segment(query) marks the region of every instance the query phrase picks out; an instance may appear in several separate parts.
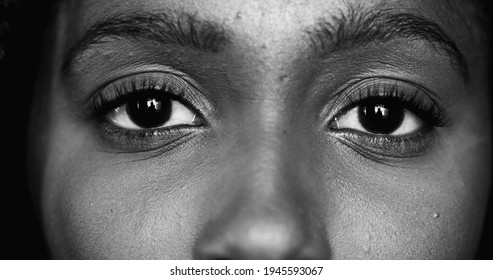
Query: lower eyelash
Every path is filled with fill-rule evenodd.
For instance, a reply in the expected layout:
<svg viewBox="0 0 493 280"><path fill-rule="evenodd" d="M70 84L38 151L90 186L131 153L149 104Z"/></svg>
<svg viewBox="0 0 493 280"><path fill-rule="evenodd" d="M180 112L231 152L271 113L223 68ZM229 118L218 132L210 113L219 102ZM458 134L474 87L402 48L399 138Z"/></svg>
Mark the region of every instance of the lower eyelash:
<svg viewBox="0 0 493 280"><path fill-rule="evenodd" d="M420 156L426 153L438 136L435 132L431 129L410 135L404 136L393 136L383 135L375 136L367 133L355 131L350 131L345 129L337 132L336 137L344 143L349 146L360 155L378 162L383 162L388 158L407 158Z"/></svg>
<svg viewBox="0 0 493 280"><path fill-rule="evenodd" d="M104 136L103 138L108 147L117 147L123 152L129 151L133 152L136 150L143 152L147 152L157 150L168 150L173 148L194 136L202 127L196 126L197 127L178 126L167 129L133 130L126 130L103 122L99 124L101 132Z"/></svg>

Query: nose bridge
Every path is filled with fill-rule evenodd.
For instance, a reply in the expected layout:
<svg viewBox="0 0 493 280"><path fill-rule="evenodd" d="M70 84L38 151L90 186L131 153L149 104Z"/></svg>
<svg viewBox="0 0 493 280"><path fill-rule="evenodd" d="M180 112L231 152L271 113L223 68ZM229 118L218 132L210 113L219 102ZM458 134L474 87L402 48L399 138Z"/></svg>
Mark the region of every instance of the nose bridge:
<svg viewBox="0 0 493 280"><path fill-rule="evenodd" d="M290 143L290 139L282 135L282 128L273 126L265 128L257 127L257 133L253 133L243 139L237 146L241 146L241 154L237 156L234 169L230 174L235 174L227 184L231 186L233 185L249 198L255 201L261 209L272 211L274 205L278 208L286 207L286 204L294 205L294 202L301 199L300 188L302 184L297 171L299 170L298 165L302 164L302 159L297 155L297 151L292 150L293 143Z"/></svg>
<svg viewBox="0 0 493 280"><path fill-rule="evenodd" d="M242 154L238 156L245 160L239 160L244 168L249 168L250 176L254 175L253 179L261 175L264 180L268 179L267 172L274 177L286 167L285 162L286 157L293 157L289 153L285 153L291 141L284 133L287 128L288 122L289 102L286 101L288 93L286 87L288 79L286 79L289 69L293 50L287 48L272 34L265 33L266 29L254 29L247 32L248 36L258 37L262 40L252 40L243 47L249 52L254 52L258 58L245 57L241 58L243 73L244 77L249 81L245 84L241 84L241 109L233 114L237 119L229 123L237 136L234 145L234 149ZM254 19L254 22L261 22L268 19L276 14L283 15L280 9ZM276 35L289 37L285 31L290 29L280 28ZM259 45L251 44L258 41ZM261 2L256 4L263 5Z"/></svg>
<svg viewBox="0 0 493 280"><path fill-rule="evenodd" d="M301 184L297 178L296 165L300 163L294 159L295 155L287 151L288 141L282 139L276 135L272 135L275 131L269 131L256 127L257 131L263 130L263 132L250 134L242 139L235 146L240 148L235 148L235 155L229 158L235 158L234 162L225 168L225 175L220 179L224 189L234 190L236 194L232 204L239 205L243 206L249 216L262 215L275 216L282 212L278 209L288 210L295 205L300 208L302 197L299 188Z"/></svg>

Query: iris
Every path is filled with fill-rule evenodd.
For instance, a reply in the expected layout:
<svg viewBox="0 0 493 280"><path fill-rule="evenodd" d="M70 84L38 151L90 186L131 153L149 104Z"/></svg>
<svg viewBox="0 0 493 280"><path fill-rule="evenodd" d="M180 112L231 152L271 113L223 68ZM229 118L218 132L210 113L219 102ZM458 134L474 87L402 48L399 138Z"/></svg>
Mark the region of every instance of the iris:
<svg viewBox="0 0 493 280"><path fill-rule="evenodd" d="M402 105L387 99L379 98L371 98L366 100L359 106L358 113L358 118L363 128L370 132L380 134L389 134L397 130L404 120L404 109Z"/></svg>
<svg viewBox="0 0 493 280"><path fill-rule="evenodd" d="M159 95L154 92L147 92L131 99L127 104L127 112L132 121L137 125L143 128L151 128L160 126L166 123L170 118L172 111L172 102L169 96L161 94Z"/></svg>

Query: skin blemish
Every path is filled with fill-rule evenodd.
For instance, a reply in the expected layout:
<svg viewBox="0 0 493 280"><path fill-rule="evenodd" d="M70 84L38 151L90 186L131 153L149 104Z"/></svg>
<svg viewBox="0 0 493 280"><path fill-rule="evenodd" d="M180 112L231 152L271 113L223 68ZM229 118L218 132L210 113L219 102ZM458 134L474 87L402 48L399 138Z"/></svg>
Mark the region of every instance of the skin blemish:
<svg viewBox="0 0 493 280"><path fill-rule="evenodd" d="M281 81L283 83L287 82L289 78L289 76L287 75L282 75L280 76L279 77L279 81Z"/></svg>
<svg viewBox="0 0 493 280"><path fill-rule="evenodd" d="M433 214L433 218L439 218L440 216L440 214L436 212Z"/></svg>

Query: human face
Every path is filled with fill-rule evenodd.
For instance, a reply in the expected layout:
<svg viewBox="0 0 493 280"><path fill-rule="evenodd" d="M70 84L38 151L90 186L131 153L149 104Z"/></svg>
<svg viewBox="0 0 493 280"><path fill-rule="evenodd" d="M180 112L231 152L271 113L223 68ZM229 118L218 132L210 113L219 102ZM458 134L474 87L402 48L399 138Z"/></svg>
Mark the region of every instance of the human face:
<svg viewBox="0 0 493 280"><path fill-rule="evenodd" d="M63 2L54 23L33 107L30 142L32 183L39 192L42 219L51 250L55 258L182 259L280 259L287 258L382 259L473 258L478 241L490 183L490 133L485 54L468 4L445 1L239 1L87 0Z"/></svg>

